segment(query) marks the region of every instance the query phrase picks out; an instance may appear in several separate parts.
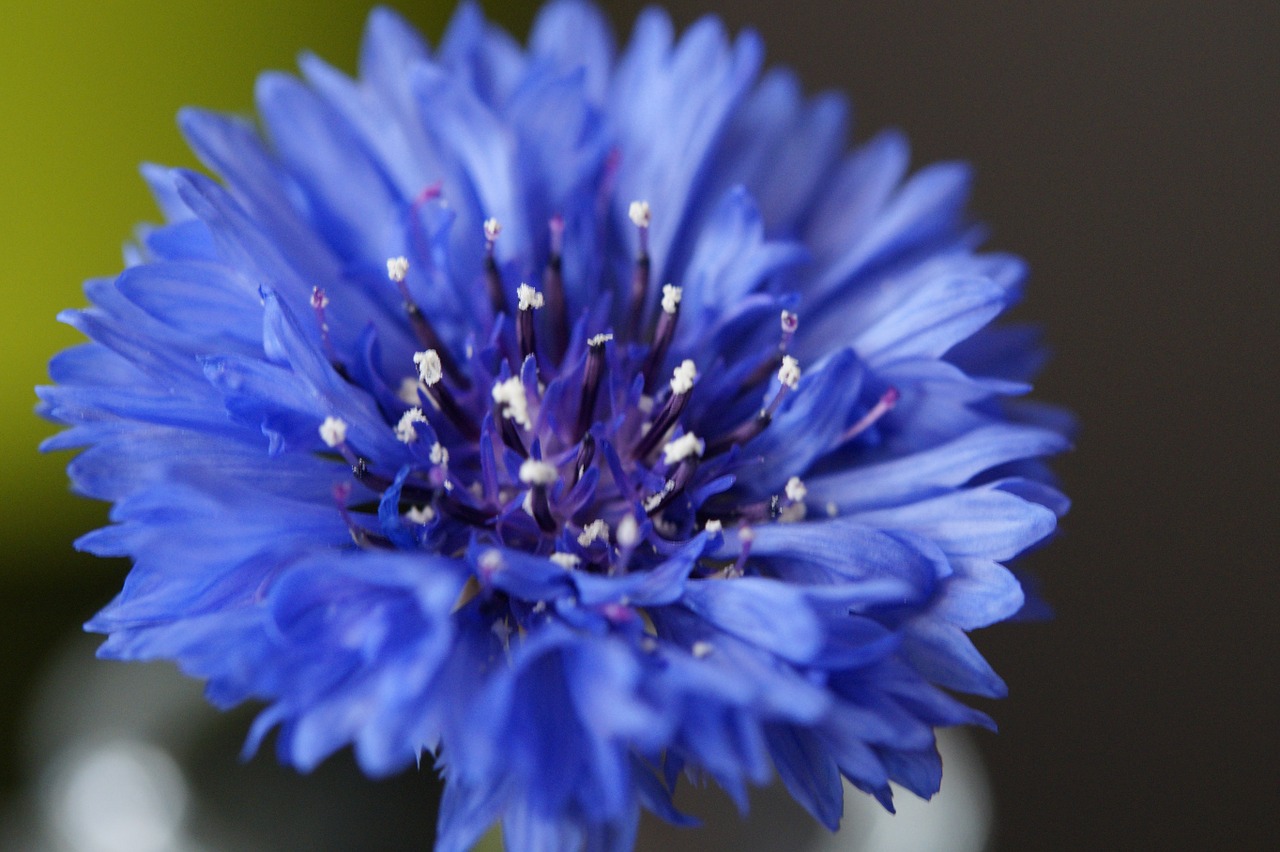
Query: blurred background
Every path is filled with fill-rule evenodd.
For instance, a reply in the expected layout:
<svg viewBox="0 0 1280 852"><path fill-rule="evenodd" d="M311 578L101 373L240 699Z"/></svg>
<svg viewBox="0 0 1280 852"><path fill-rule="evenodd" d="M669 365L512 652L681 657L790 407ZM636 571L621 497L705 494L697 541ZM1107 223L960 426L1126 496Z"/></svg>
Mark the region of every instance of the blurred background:
<svg viewBox="0 0 1280 852"><path fill-rule="evenodd" d="M1280 485L1277 324L1280 307L1280 139L1280 3L1120 2L1107 3L869 2L669 2L682 26L706 10L764 33L770 62L794 66L810 91L837 87L853 96L857 140L890 124L908 131L918 163L966 158L978 171L973 211L992 226L991 246L1027 257L1034 276L1019 317L1044 324L1056 353L1037 395L1076 410L1083 424L1078 450L1057 465L1075 502L1058 542L1028 559L1057 613L1053 623L997 626L977 641L1011 686L1011 698L990 707L1003 732L950 738L943 801L930 807L947 836L884 834L876 817L853 810L847 835L869 849L1280 848L1275 813L1280 801L1277 526ZM0 563L0 849L425 849L434 819L434 781L420 774L375 784L361 780L344 755L302 780L263 755L245 765L235 760L248 716L217 716L171 668L96 663L79 626L116 591L128 566L75 554L69 542L105 520L105 509L67 493L64 454L38 456L34 446L53 430L30 413L49 357L78 338L53 318L62 307L83 305L79 281L116 272L131 226L156 215L136 169L141 160L193 166L172 118L185 103L247 113L257 71L290 67L303 47L351 70L367 2L162 3L69 1L7 5L0 40L0 157L2 409L8 460L2 467L4 559ZM719 848L800 849L794 812L767 796L749 830L724 821ZM453 4L422 0L397 5L435 40ZM486 10L522 37L535 7L490 1ZM625 33L641 3L606 2L618 32ZM646 827L641 845L669 847L671 834ZM129 843L115 848L96 831L109 822Z"/></svg>

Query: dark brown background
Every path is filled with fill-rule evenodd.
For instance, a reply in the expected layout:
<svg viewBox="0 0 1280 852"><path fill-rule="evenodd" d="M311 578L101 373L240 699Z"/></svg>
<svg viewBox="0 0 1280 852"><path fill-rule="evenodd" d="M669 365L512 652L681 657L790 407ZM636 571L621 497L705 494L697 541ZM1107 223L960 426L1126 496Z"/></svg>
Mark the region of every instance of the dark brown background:
<svg viewBox="0 0 1280 852"><path fill-rule="evenodd" d="M1280 804L1277 585L1277 333L1280 245L1277 236L1280 3L1168 3L834 2L778 3L736 0L713 6L736 29L750 24L764 32L770 62L793 65L811 90L838 87L854 97L857 139L891 124L908 131L919 165L934 159L967 158L978 169L974 211L992 226L991 246L1026 256L1034 270L1028 299L1017 314L1045 325L1056 353L1037 394L1075 409L1082 423L1077 451L1058 465L1075 506L1058 541L1030 560L1058 614L1053 623L992 628L977 641L1012 687L1011 698L992 707L1003 733L980 737L999 807L996 843L1001 850L1280 848L1275 813ZM58 578L5 580L0 592L0 738L0 795L27 783L13 744L26 695L54 647L117 588L123 568L65 554L64 544L10 537L10 560L59 560ZM220 783L251 799L258 779L288 777L261 760L240 771L229 754L244 728L240 718L229 727ZM106 243L125 235L128 223L102 198L93 205ZM439 5L403 3L408 15L438 33ZM102 169L89 138L61 166ZM193 39L187 48L191 61L222 69L227 61ZM614 22L625 29L641 3L610 2ZM350 68L358 14L344 4L351 53L330 58ZM294 787L300 797L321 792L341 768ZM681 25L714 4L670 3ZM83 530L94 516L68 499L48 512L81 513ZM504 16L521 32L532 12ZM181 101L158 104L165 123ZM138 149L129 162L159 154ZM286 796L279 812L300 807Z"/></svg>

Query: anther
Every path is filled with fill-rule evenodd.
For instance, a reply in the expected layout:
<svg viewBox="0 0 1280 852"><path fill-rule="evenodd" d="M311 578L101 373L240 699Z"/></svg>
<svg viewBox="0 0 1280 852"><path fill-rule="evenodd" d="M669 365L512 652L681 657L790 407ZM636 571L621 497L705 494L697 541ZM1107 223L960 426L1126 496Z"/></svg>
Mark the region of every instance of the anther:
<svg viewBox="0 0 1280 852"><path fill-rule="evenodd" d="M607 544L609 539L609 529L607 523L601 519L597 519L586 525L577 538L578 544L584 548L590 546L595 540L601 540Z"/></svg>
<svg viewBox="0 0 1280 852"><path fill-rule="evenodd" d="M692 456L701 457L705 449L705 442L693 433L689 432L666 444L663 449L665 463L669 466L679 463Z"/></svg>
<svg viewBox="0 0 1280 852"><path fill-rule="evenodd" d="M397 439L404 443L409 444L417 439L418 433L415 424L420 423L427 423L427 418L420 408L415 407L408 410L402 415L395 428L395 432Z"/></svg>
<svg viewBox="0 0 1280 852"><path fill-rule="evenodd" d="M576 435L580 437L586 434L593 420L600 384L606 364L605 355L605 344L613 335L600 334L593 337L588 343L588 352L584 373L576 426Z"/></svg>
<svg viewBox="0 0 1280 852"><path fill-rule="evenodd" d="M778 520L784 523L795 522L803 519L807 513L807 508L804 502L807 495L807 488L799 477L792 476L787 482L784 488L784 498L781 502L778 513Z"/></svg>
<svg viewBox="0 0 1280 852"><path fill-rule="evenodd" d="M485 247L485 273L486 285L494 317L506 311L507 307L501 276L494 253L494 248L496 240L501 231L501 226L496 218L489 218L484 223Z"/></svg>
<svg viewBox="0 0 1280 852"><path fill-rule="evenodd" d="M639 331L643 326L651 263L648 250L648 234L651 221L651 211L647 201L638 200L631 203L629 207L629 217L637 229L637 250L630 295L630 338L634 340L639 338Z"/></svg>
<svg viewBox="0 0 1280 852"><path fill-rule="evenodd" d="M837 445L843 444L862 433L895 407L900 397L900 392L896 388L892 387L886 391L872 408L862 417L845 431L837 441Z"/></svg>
<svg viewBox="0 0 1280 852"><path fill-rule="evenodd" d="M526 283L521 283L517 289L518 304L517 327L517 339L522 361L536 352L536 343L533 311L543 307L545 301L543 295L534 288Z"/></svg>
<svg viewBox="0 0 1280 852"><path fill-rule="evenodd" d="M548 487L558 479L558 472L554 466L546 462L528 458L522 464L519 470L519 477L522 483L531 486L531 499L532 513L540 528L547 533L554 532L558 526L551 514L548 496Z"/></svg>
<svg viewBox="0 0 1280 852"><path fill-rule="evenodd" d="M568 314L563 285L563 265L562 258L564 223L562 216L556 215L551 218L548 225L550 237L550 251L546 267L543 274L543 284L549 317L551 335L550 356L553 362L560 362L569 338Z"/></svg>
<svg viewBox="0 0 1280 852"><path fill-rule="evenodd" d="M652 392L656 372L664 361L673 340L683 292L682 288L669 284L663 286L662 311L658 319L653 341L642 368L645 379L645 390L647 394Z"/></svg>
<svg viewBox="0 0 1280 852"><path fill-rule="evenodd" d="M519 377L512 377L494 384L492 391L493 402L499 406L497 418L503 441L508 446L523 456L528 456L528 451L515 427L517 423L526 430L533 428L528 411L528 400L523 383Z"/></svg>
<svg viewBox="0 0 1280 852"><path fill-rule="evenodd" d="M327 416L319 428L319 434L326 445L331 448L337 448L345 444L348 427L345 421L333 416Z"/></svg>
<svg viewBox="0 0 1280 852"><path fill-rule="evenodd" d="M672 503L683 491L690 481L697 467L697 461L699 449L696 444L701 442L694 438L695 444L689 447L689 453L681 458L670 477L665 483L663 489L645 500L644 505L647 514L654 515L660 512Z"/></svg>
<svg viewBox="0 0 1280 852"><path fill-rule="evenodd" d="M633 457L638 460L648 457L678 420L687 405L698 374L693 360L687 359L675 368L670 384L671 394L652 422L650 429L639 439L633 451Z"/></svg>

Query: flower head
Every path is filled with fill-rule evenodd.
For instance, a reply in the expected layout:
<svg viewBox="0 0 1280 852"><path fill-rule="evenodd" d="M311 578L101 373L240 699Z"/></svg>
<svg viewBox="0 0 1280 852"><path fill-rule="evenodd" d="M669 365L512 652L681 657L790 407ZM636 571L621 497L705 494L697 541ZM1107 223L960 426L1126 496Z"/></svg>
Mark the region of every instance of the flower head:
<svg viewBox="0 0 1280 852"><path fill-rule="evenodd" d="M465 4L436 51L390 11L371 15L355 80L308 55L301 79L269 73L256 88L263 133L239 119L188 109L180 126L217 181L191 170L145 168L167 222L146 232L119 278L88 282L91 307L62 315L92 340L55 358L42 411L70 427L47 446L86 448L69 468L77 490L115 503L111 526L80 539L82 549L134 560L124 591L91 622L107 658L176 660L220 706L265 700L248 747L276 727L281 758L305 770L348 744L369 774L395 773L428 755L446 778L438 847L463 849L500 818L511 848L629 848L640 806L679 822L670 794L684 770L711 777L739 801L774 771L819 821L838 824L843 776L890 807L890 780L927 797L939 784L934 728L990 721L943 690L998 696L1005 688L965 634L1017 612L1023 591L1003 564L1052 532L1065 503L1038 461L1067 443L1047 409L1012 407L1037 353L1026 332L987 327L1018 296L1024 269L1014 257L980 253L964 212L968 170L946 163L907 176L906 142L887 132L846 153L846 106L835 95L805 99L788 72L761 72L761 44L750 32L732 39L709 17L677 39L665 14L648 10L620 51L594 7L566 0L543 9L523 50Z"/></svg>

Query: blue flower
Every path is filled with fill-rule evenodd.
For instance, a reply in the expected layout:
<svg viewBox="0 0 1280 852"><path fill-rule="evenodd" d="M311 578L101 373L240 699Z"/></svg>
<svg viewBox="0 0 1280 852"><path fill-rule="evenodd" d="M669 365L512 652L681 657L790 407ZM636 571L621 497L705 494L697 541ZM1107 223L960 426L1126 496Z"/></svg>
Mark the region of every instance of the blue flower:
<svg viewBox="0 0 1280 852"><path fill-rule="evenodd" d="M799 802L831 829L840 821L842 776L892 809L889 781L927 797L940 785L936 727L992 722L951 695L1003 696L1005 687L966 634L1019 612L1024 592L1004 563L1051 534L1067 505L1040 460L1066 447L1062 414L1018 401L1040 356L1033 332L990 324L1019 297L1025 269L1016 257L977 252L982 233L964 214L970 171L951 162L909 173L905 139L884 132L846 154L847 108L839 96L804 97L790 72L761 70L762 44L706 18L677 39L665 14L648 10L621 51L594 7L564 0L541 12L525 49L464 4L435 51L390 11L372 13L355 80L306 55L301 78L267 73L256 88L260 125L200 110L183 111L180 127L216 180L186 169L143 168L166 222L142 231L121 275L85 285L91 307L61 315L92 341L55 357L41 412L68 427L45 447L84 448L68 469L77 492L114 503L110 525L79 540L81 549L134 562L121 594L87 625L106 636L102 657L175 660L222 707L263 700L247 749L275 729L280 759L305 771L348 744L369 775L395 773L426 757L446 778L437 847L462 850L499 819L511 849L630 849L640 807L682 823L670 797L680 775L713 779L745 808L748 787L778 775Z"/></svg>

